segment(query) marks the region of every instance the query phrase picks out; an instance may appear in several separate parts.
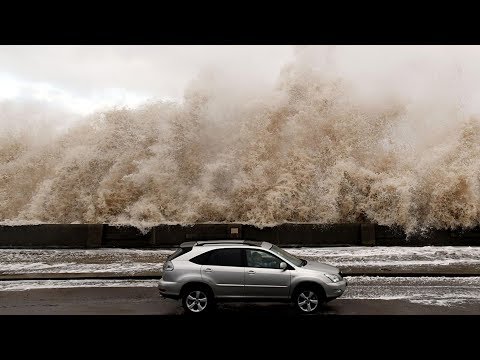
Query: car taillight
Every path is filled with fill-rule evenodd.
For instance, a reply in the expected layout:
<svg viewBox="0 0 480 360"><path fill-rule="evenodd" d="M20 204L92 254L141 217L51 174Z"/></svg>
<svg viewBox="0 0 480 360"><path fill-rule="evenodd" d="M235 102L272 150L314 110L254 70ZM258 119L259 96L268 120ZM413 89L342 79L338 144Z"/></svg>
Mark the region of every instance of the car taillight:
<svg viewBox="0 0 480 360"><path fill-rule="evenodd" d="M164 271L172 271L174 268L173 263L170 261L168 261L164 263L163 268Z"/></svg>

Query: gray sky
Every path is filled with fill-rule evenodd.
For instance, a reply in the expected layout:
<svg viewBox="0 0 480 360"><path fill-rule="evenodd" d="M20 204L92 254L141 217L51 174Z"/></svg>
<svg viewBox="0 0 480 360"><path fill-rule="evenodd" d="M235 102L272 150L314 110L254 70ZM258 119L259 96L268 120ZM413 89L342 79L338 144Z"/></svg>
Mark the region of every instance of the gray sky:
<svg viewBox="0 0 480 360"><path fill-rule="evenodd" d="M72 46L0 46L0 102L15 103L18 108L23 103L35 103L82 115L100 109L117 105L135 106L149 99L181 99L188 84L203 71L213 69L229 89L239 88L254 89L262 85L271 85L277 80L280 69L295 59L298 63L303 61L324 71L330 66L334 73L348 79L367 101L382 101L386 95L399 96L414 101L427 96L437 103L445 98L462 97L466 105L480 112L480 46L352 46L231 46L94 46L76 45Z"/></svg>
<svg viewBox="0 0 480 360"><path fill-rule="evenodd" d="M264 83L271 83L275 80L282 65L293 59L293 47L289 46L88 46L0 46L0 101L7 100L38 101L60 106L77 113L84 114L103 107L117 105L127 105L134 106L148 99L169 98L180 99L188 83L203 70L214 67L218 71L230 74L241 73L239 80L248 82L248 78Z"/></svg>

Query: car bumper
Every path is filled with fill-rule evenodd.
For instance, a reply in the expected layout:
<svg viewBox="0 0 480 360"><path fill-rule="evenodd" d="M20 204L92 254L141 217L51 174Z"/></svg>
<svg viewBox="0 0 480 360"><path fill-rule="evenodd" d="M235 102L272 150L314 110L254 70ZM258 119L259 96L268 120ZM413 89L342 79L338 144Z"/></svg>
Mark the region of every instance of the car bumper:
<svg viewBox="0 0 480 360"><path fill-rule="evenodd" d="M340 281L335 283L329 283L324 286L325 291L327 299L333 299L338 297L342 295L345 291L347 286L347 282L345 278Z"/></svg>
<svg viewBox="0 0 480 360"><path fill-rule="evenodd" d="M179 284L175 282L170 282L163 280L165 279L160 279L158 285L158 289L161 296L165 298L178 299L180 298L180 289L181 289Z"/></svg>

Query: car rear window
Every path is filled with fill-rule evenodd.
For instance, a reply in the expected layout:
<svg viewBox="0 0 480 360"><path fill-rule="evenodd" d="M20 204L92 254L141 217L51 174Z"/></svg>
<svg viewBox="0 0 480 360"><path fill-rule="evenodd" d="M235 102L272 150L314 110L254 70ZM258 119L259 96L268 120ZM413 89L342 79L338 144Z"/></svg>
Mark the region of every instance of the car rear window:
<svg viewBox="0 0 480 360"><path fill-rule="evenodd" d="M192 248L190 247L182 247L180 248L179 248L172 254L167 257L167 261L170 261L192 250Z"/></svg>

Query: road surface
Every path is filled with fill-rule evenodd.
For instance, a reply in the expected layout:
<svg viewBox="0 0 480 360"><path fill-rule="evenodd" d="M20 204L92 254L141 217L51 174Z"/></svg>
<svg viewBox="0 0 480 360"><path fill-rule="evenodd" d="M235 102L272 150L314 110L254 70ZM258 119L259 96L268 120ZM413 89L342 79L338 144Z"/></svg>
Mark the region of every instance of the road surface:
<svg viewBox="0 0 480 360"><path fill-rule="evenodd" d="M157 291L155 280L41 280L37 281L0 281L0 315L12 314L85 315L99 314L106 315L137 315L141 314L158 315L182 315L183 311L178 301L161 299ZM434 277L418 277L414 278L404 277L348 277L349 287L343 296L322 307L320 315L480 315L480 277L458 277L454 278ZM283 304L243 304L231 303L219 306L217 313L224 315L233 314L295 316L296 312L291 306Z"/></svg>

